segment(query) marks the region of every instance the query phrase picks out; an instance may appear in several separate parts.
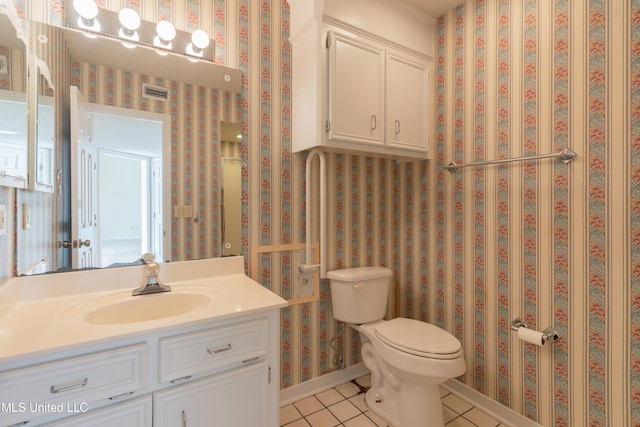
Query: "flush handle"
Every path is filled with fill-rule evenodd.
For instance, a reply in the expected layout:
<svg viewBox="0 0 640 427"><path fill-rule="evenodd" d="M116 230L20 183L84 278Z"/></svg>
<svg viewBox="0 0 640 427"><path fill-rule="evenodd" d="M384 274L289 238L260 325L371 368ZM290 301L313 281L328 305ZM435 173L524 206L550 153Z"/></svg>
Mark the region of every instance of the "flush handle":
<svg viewBox="0 0 640 427"><path fill-rule="evenodd" d="M353 285L353 288L358 289L363 287L364 282L361 281Z"/></svg>

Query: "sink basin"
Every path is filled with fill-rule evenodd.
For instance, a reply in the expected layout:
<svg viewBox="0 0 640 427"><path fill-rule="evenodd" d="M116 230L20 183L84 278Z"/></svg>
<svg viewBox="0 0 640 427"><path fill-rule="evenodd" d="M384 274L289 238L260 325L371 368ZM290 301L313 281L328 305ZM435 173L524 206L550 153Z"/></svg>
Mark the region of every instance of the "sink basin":
<svg viewBox="0 0 640 427"><path fill-rule="evenodd" d="M181 315L195 311L211 304L217 299L215 293L205 287L196 287L199 289L187 291L182 290L137 296L132 296L131 291L123 292L93 299L71 308L62 315L63 319L80 319L89 324L102 325L113 325L143 322Z"/></svg>
<svg viewBox="0 0 640 427"><path fill-rule="evenodd" d="M133 323L175 316L196 310L210 304L211 300L207 295L180 293L177 294L165 293L154 294L134 297L99 308L91 312L85 318L85 322L93 324L112 324Z"/></svg>

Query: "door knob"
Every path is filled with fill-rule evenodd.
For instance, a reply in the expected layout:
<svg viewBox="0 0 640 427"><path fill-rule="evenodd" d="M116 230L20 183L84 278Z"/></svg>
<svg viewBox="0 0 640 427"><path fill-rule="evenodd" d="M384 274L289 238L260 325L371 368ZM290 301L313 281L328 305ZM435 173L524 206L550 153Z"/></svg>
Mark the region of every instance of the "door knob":
<svg viewBox="0 0 640 427"><path fill-rule="evenodd" d="M58 241L58 248L69 248L71 246L71 242L64 240L66 241Z"/></svg>
<svg viewBox="0 0 640 427"><path fill-rule="evenodd" d="M88 239L84 241L80 239L76 240L78 241L74 241L74 248L80 248L83 246L89 247L91 244L90 240L88 240Z"/></svg>

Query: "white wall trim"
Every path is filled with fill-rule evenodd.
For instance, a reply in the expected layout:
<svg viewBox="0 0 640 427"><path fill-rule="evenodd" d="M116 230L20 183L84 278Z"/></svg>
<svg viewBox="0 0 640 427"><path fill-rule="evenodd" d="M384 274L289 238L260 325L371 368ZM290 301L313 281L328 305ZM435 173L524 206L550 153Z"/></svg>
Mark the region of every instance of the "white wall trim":
<svg viewBox="0 0 640 427"><path fill-rule="evenodd" d="M541 425L529 419L466 385L454 379L451 379L442 384L442 387L481 410L488 415L499 421L504 425L511 427L541 427Z"/></svg>
<svg viewBox="0 0 640 427"><path fill-rule="evenodd" d="M280 390L280 406L284 406L297 401L301 400L305 398L360 377L370 373L363 363L359 363L338 371L334 371L293 386Z"/></svg>

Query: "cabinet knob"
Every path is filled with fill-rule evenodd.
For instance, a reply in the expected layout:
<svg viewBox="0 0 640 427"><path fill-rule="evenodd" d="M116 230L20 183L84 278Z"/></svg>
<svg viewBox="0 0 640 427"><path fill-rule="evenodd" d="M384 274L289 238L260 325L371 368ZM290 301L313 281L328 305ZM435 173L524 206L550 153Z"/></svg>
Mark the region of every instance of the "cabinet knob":
<svg viewBox="0 0 640 427"><path fill-rule="evenodd" d="M58 248L69 248L71 246L71 242L64 240L66 241L58 241Z"/></svg>

